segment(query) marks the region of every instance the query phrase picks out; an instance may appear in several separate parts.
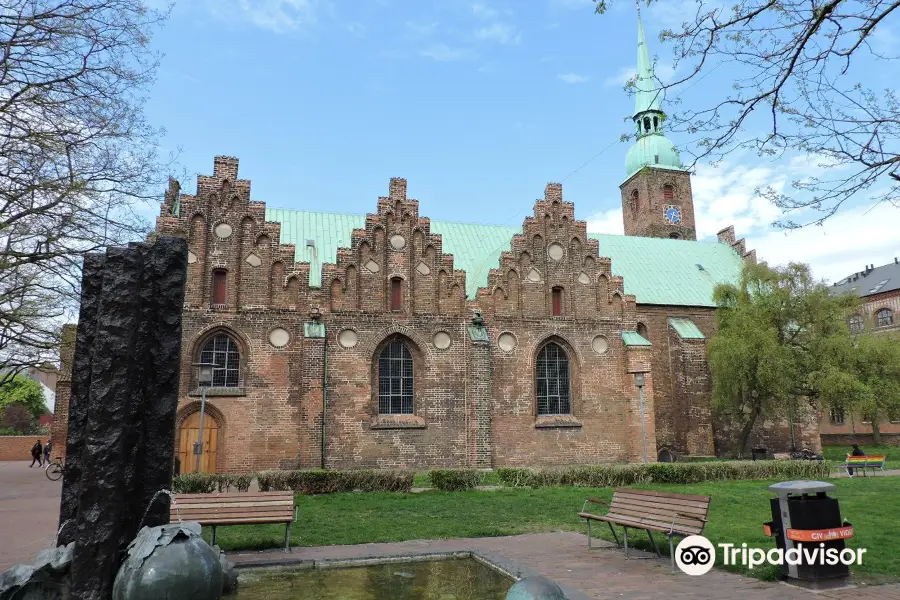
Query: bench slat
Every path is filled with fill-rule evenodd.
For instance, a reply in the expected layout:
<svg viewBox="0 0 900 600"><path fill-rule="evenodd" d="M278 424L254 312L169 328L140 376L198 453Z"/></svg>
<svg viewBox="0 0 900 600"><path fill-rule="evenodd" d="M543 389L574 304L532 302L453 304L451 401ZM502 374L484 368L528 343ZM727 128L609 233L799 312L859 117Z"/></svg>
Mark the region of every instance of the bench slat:
<svg viewBox="0 0 900 600"><path fill-rule="evenodd" d="M195 521L201 522L211 520L252 519L264 520L280 522L293 520L293 514L278 513L262 514L249 514L237 512L238 513L209 513L190 515L181 515L182 520Z"/></svg>
<svg viewBox="0 0 900 600"><path fill-rule="evenodd" d="M651 512L645 511L641 509L631 509L623 507L615 509L610 509L606 516L621 516L624 518L633 518L653 520L668 523L676 522L674 523L694 527L702 526L703 522L702 520L677 516L673 513Z"/></svg>
<svg viewBox="0 0 900 600"><path fill-rule="evenodd" d="M239 500L249 500L253 501L264 500L282 500L294 498L294 492L272 492L242 493L221 493L199 494L175 494L176 501L187 503L206 502L212 500L232 499Z"/></svg>
<svg viewBox="0 0 900 600"><path fill-rule="evenodd" d="M247 514L269 513L288 514L293 514L294 507L290 506L262 507L257 507L247 508L239 506L233 506L215 507L200 508L182 509L176 511L182 514L194 514L232 512L239 512Z"/></svg>
<svg viewBox="0 0 900 600"><path fill-rule="evenodd" d="M614 495L613 500L617 499L628 502L641 502L647 504L671 507L678 507L684 511L693 509L706 510L709 504L708 500L703 502L688 500L680 501L676 499L664 498L658 498L641 494L627 493L621 493L617 491Z"/></svg>
<svg viewBox="0 0 900 600"><path fill-rule="evenodd" d="M710 498L706 496L689 495L683 494L660 492L648 490L641 490L629 488L617 488L614 492L632 495L642 495L653 496L659 498L667 498L673 500L685 501L684 500L699 502L709 504Z"/></svg>
<svg viewBox="0 0 900 600"><path fill-rule="evenodd" d="M650 529L651 530L667 533L671 530L669 524L660 525L653 523L642 523L638 521L625 519L608 517L586 513L579 513L579 517L589 519L623 525L632 528ZM698 527L682 527L677 525L673 528L673 533L678 534L692 535L701 533L703 531Z"/></svg>
<svg viewBox="0 0 900 600"><path fill-rule="evenodd" d="M293 506L293 500L273 500L250 502L241 502L229 499L228 501L185 504L178 503L177 506L183 509L199 509L215 507L238 507L250 509L261 507L267 508L287 506Z"/></svg>
<svg viewBox="0 0 900 600"><path fill-rule="evenodd" d="M234 518L220 519L208 518L210 519L197 520L195 521L204 526L209 525L214 525L218 526L227 525L256 524L283 524L291 522L290 520L284 518L280 519L264 518L266 519L250 518Z"/></svg>
<svg viewBox="0 0 900 600"><path fill-rule="evenodd" d="M701 507L688 506L658 502L654 502L646 499L624 498L620 496L615 496L610 506L620 505L640 507L671 512L677 512L693 516L705 517L708 510L708 505Z"/></svg>

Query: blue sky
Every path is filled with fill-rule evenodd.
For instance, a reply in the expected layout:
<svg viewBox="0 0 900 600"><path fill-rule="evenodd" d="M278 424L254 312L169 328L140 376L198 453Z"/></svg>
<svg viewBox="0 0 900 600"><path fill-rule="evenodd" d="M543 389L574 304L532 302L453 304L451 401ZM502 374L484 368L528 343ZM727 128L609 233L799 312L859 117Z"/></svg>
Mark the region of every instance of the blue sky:
<svg viewBox="0 0 900 600"><path fill-rule="evenodd" d="M594 15L591 0L468 1L462 0L181 0L152 44L165 54L147 110L151 122L165 127L164 149L181 148L180 162L189 173L211 173L213 155L237 155L242 178L252 179L252 197L273 207L353 213L374 212L378 195L386 195L390 176L407 177L410 196L420 200L420 213L435 220L520 225L548 181L563 181L565 199L575 202L577 217L589 221L589 231L622 233L619 191L628 145L616 141L629 127L633 101L622 89L636 63L636 13L633 3L619 2L604 16ZM701 167L693 178L699 236L714 239L715 231L732 223L763 259L778 263L797 258L811 263L818 276L836 279L869 263L884 264L900 253L895 234L900 211L858 203L827 227L786 235L768 227L779 212L752 195L754 186L788 181L807 165L802 161L759 163L736 157L718 168ZM666 1L642 10L651 52L659 56L659 76L672 77L670 49L659 44L657 32L680 22L685 0ZM721 93L729 86L728 73L714 73L688 90L698 98ZM192 192L194 181L182 181L184 190Z"/></svg>

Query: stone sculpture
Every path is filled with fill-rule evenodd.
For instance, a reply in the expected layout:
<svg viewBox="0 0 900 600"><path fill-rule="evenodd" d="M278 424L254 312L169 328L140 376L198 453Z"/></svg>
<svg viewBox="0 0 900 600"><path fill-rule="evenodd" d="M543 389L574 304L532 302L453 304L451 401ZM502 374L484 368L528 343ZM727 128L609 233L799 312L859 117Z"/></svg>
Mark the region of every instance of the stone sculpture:
<svg viewBox="0 0 900 600"><path fill-rule="evenodd" d="M127 549L142 525L159 526L169 523L169 498L160 491L171 489L181 346L181 323L187 268L187 241L176 237L160 237L154 244L132 244L125 248L109 248L105 254L87 254L83 264L81 304L75 345L58 543L65 548L42 552L36 565L16 567L0 576L10 598L21 599L110 600L114 581ZM218 555L206 546L219 573L218 590L221 594L221 568Z"/></svg>
<svg viewBox="0 0 900 600"><path fill-rule="evenodd" d="M508 591L506 596L506 600L567 600L564 594L557 584L541 576L525 577L513 585Z"/></svg>
<svg viewBox="0 0 900 600"><path fill-rule="evenodd" d="M223 592L223 571L221 551L208 545L200 536L200 524L192 522L142 528L138 535L128 548L128 557L117 574L113 588L113 600L156 600L163 598L170 600L219 600Z"/></svg>
<svg viewBox="0 0 900 600"><path fill-rule="evenodd" d="M70 567L74 542L64 546L43 550L38 555L33 565L19 565L0 574L0 600L69 600Z"/></svg>

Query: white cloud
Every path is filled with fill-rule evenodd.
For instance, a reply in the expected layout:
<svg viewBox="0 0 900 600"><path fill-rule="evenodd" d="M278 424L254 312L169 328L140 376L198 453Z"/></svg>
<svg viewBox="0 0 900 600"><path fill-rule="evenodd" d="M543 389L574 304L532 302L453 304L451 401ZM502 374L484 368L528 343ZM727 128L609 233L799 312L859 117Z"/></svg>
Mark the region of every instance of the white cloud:
<svg viewBox="0 0 900 600"><path fill-rule="evenodd" d="M842 211L825 221L822 226L811 226L786 232L770 231L760 235L748 237L748 248L756 248L758 258L773 264L783 264L791 261L810 263L815 277L835 282L855 272L860 271L868 264L883 265L900 256L900 239L896 234L896 224L900 218L900 209L883 202L873 209L870 204Z"/></svg>
<svg viewBox="0 0 900 600"><path fill-rule="evenodd" d="M473 13L476 17L486 19L493 19L499 16L499 11L480 2L475 2L471 8Z"/></svg>
<svg viewBox="0 0 900 600"><path fill-rule="evenodd" d="M437 22L427 23L417 23L408 21L404 24L407 31L411 36L418 37L427 37L433 34L437 28Z"/></svg>
<svg viewBox="0 0 900 600"><path fill-rule="evenodd" d="M586 82L589 78L585 76L579 74L573 73L568 73L564 74L559 74L557 78L568 84L574 84Z"/></svg>
<svg viewBox="0 0 900 600"><path fill-rule="evenodd" d="M484 41L493 41L501 44L514 43L518 43L521 38L521 34L516 32L514 27L510 25L501 23L495 23L489 26L477 29L474 34L476 39Z"/></svg>
<svg viewBox="0 0 900 600"><path fill-rule="evenodd" d="M616 208L592 215L587 221L587 231L591 233L600 233L620 235L624 235L624 226L622 208Z"/></svg>
<svg viewBox="0 0 900 600"><path fill-rule="evenodd" d="M420 52L422 56L441 62L448 62L460 60L467 58L471 56L471 52L464 48L452 48L445 44L439 43L431 46Z"/></svg>
<svg viewBox="0 0 900 600"><path fill-rule="evenodd" d="M548 0L551 7L569 10L586 10L591 9L594 5L593 0Z"/></svg>
<svg viewBox="0 0 900 600"><path fill-rule="evenodd" d="M755 189L770 186L777 190L784 190L799 173L810 175L811 166L816 171L815 163L805 157L796 157L779 165L722 164L717 168L708 167L700 169L692 176L691 182L698 241L715 241L717 232L730 225L734 226L737 239L744 238L747 250L756 250L758 260L774 265L798 262L810 264L814 277L834 282L862 269L868 264L883 265L900 256L900 238L896 234L896 225L900 220L900 208L884 202L874 207L870 203L844 208L820 225L787 231L774 228L771 224L782 215L781 210L756 194ZM594 215L587 219L587 231L594 233L623 234L622 209L618 207Z"/></svg>
<svg viewBox="0 0 900 600"><path fill-rule="evenodd" d="M217 17L227 21L248 22L258 27L278 33L282 33L299 30L315 24L320 3L318 0L237 0L229 3L209 2L210 8Z"/></svg>
<svg viewBox="0 0 900 600"><path fill-rule="evenodd" d="M366 28L364 24L357 22L352 22L347 25L347 30L354 36L358 37L362 37L365 33Z"/></svg>

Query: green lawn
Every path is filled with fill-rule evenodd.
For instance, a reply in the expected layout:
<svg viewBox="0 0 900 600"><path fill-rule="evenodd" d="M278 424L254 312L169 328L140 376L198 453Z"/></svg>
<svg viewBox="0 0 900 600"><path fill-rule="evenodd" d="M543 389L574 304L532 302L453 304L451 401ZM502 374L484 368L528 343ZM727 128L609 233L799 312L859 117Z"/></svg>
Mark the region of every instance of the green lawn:
<svg viewBox="0 0 900 600"><path fill-rule="evenodd" d="M430 491L413 494L377 493L346 493L321 496L297 496L300 518L292 527L292 545L309 546L447 538L497 536L566 530L584 531L584 523L575 516L587 496L609 499L611 489L566 488L538 489L503 489L498 491L449 493ZM862 565L856 569L860 574L874 578L900 573L900 477L869 477L833 480L841 506L842 517L853 524L857 535L847 545L869 548ZM691 494L707 495L712 498L709 521L705 534L714 543L731 543L772 548L775 542L762 534L762 524L770 519L768 481L741 481L683 485L651 485L637 487ZM276 548L283 543L284 526L236 526L219 528L216 541L226 550ZM766 579L775 577L774 568L758 568L751 574ZM609 530L598 526L591 529L605 539L612 540ZM634 538L645 540L644 532L635 532Z"/></svg>
<svg viewBox="0 0 900 600"><path fill-rule="evenodd" d="M861 449L868 455L886 455L886 461L885 468L889 469L896 468L900 468L900 446L884 445L877 446L871 445L861 445ZM827 460L843 462L847 454L852 452L852 447L845 445L839 446L823 446L822 451L823 457Z"/></svg>

